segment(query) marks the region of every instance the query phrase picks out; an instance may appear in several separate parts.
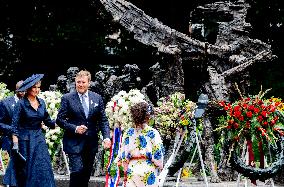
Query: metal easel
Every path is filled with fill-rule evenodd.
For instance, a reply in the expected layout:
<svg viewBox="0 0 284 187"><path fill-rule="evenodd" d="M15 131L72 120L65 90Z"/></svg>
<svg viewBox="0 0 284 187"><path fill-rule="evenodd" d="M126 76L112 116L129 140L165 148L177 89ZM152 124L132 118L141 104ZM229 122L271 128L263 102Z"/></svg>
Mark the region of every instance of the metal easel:
<svg viewBox="0 0 284 187"><path fill-rule="evenodd" d="M201 94L198 99L197 106L197 107L194 113L194 117L190 120L193 122L195 137L196 145L199 155L199 157L202 169L204 179L206 186L207 187L209 186L206 174L204 163L202 156L199 139L200 134L199 136L198 132L197 134L196 119L200 119L202 118L209 100L207 95L205 94ZM178 186L179 178L179 175L178 177L178 178L176 186ZM180 176L181 169L179 172L179 174ZM193 156L194 158L195 154L195 152Z"/></svg>

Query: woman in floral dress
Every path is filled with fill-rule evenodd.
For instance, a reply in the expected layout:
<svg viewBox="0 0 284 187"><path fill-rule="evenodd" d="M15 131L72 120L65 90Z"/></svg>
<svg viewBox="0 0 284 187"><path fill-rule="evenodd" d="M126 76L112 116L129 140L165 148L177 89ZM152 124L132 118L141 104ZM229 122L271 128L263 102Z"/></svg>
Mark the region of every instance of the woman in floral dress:
<svg viewBox="0 0 284 187"><path fill-rule="evenodd" d="M159 172L163 169L163 161L164 153L162 141L159 132L155 129L149 126L147 123L150 116L149 106L146 102L141 102L131 107L131 114L134 122L134 126L126 130L123 136L122 140L122 144L119 153L118 159L120 164L122 162L126 175L124 183L126 187L147 187L158 187L158 176Z"/></svg>

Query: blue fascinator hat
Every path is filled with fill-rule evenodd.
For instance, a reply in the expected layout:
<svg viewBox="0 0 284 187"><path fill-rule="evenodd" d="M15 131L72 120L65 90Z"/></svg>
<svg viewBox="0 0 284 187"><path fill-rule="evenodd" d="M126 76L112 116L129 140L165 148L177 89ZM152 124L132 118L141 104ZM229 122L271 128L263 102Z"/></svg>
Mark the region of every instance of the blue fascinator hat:
<svg viewBox="0 0 284 187"><path fill-rule="evenodd" d="M20 87L15 91L19 92L23 92L30 88L43 78L44 74L33 74L33 75L24 80L24 81Z"/></svg>

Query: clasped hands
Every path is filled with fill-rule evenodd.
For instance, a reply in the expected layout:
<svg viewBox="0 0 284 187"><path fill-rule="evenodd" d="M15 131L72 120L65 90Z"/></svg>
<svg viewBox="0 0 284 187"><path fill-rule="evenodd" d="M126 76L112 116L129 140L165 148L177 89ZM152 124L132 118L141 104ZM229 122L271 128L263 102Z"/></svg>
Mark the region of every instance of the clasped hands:
<svg viewBox="0 0 284 187"><path fill-rule="evenodd" d="M88 129L85 125L81 125L76 127L76 131L75 132L79 134L84 134L87 130Z"/></svg>
<svg viewBox="0 0 284 187"><path fill-rule="evenodd" d="M84 125L79 125L81 126L77 126L75 132L79 134L84 134L87 130L88 128ZM104 149L112 147L111 146L111 142L109 138L105 138L107 139L104 139L102 143L104 148Z"/></svg>

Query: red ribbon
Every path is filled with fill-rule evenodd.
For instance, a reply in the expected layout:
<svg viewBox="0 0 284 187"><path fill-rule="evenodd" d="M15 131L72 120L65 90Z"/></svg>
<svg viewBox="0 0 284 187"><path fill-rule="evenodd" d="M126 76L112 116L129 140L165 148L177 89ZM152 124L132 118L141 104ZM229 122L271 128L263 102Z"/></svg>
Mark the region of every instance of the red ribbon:
<svg viewBox="0 0 284 187"><path fill-rule="evenodd" d="M252 147L252 143L251 139L247 139L247 144L249 156L249 165L253 167L255 167L254 156L253 148ZM256 184L256 180L251 180L251 184L252 182L255 186Z"/></svg>

